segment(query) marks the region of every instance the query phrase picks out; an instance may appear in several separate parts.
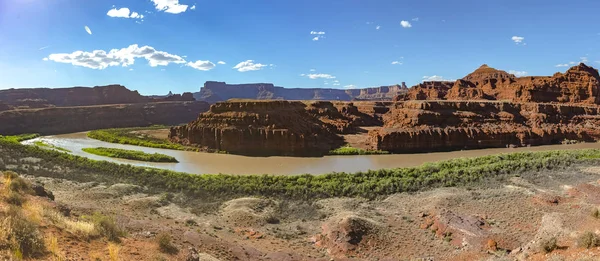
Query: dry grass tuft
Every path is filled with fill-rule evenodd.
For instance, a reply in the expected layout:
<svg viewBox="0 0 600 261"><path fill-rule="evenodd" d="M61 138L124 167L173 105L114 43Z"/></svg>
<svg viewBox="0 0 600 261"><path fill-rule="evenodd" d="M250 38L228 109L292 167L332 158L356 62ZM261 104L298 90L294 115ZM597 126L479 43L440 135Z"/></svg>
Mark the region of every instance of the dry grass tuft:
<svg viewBox="0 0 600 261"><path fill-rule="evenodd" d="M114 243L109 243L108 246L109 256L111 261L117 261L119 260L119 256L120 246Z"/></svg>
<svg viewBox="0 0 600 261"><path fill-rule="evenodd" d="M58 239L53 235L51 234L46 237L46 244L48 248L48 251L52 254L51 259L54 261L64 261L65 259L61 252L58 243Z"/></svg>

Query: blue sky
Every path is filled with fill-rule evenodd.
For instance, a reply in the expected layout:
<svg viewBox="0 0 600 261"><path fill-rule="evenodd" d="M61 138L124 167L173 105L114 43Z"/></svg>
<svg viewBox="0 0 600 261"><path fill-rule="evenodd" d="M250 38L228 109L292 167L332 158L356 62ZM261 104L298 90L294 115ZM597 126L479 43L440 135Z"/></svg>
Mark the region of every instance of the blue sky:
<svg viewBox="0 0 600 261"><path fill-rule="evenodd" d="M512 70L521 75L550 75L557 71L564 71L572 64L583 61L595 67L600 66L600 30L597 15L600 5L598 0L555 1L529 0L482 1L478 0L449 1L353 0L153 0L93 1L71 0L0 0L0 88L91 86L118 83L145 94L164 94L168 92L198 91L206 80L234 83L271 82L278 86L347 88L389 85L404 82L411 86L425 79L454 79L462 77L484 63L508 71Z"/></svg>

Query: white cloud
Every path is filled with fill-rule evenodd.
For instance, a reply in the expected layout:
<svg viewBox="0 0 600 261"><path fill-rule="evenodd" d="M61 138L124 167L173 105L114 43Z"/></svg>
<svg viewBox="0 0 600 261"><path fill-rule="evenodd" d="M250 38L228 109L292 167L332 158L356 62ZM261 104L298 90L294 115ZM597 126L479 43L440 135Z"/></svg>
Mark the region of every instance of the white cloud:
<svg viewBox="0 0 600 261"><path fill-rule="evenodd" d="M130 67L129 71L133 71L135 69L131 68Z"/></svg>
<svg viewBox="0 0 600 261"><path fill-rule="evenodd" d="M92 33L91 29L87 26L84 26L85 31L89 34L91 35Z"/></svg>
<svg viewBox="0 0 600 261"><path fill-rule="evenodd" d="M51 46L45 46L38 49L39 50L43 50L48 48Z"/></svg>
<svg viewBox="0 0 600 261"><path fill-rule="evenodd" d="M227 63L223 61L219 61L218 60L217 64L223 65Z"/></svg>
<svg viewBox="0 0 600 261"><path fill-rule="evenodd" d="M310 34L313 35L325 35L325 32L321 31L316 32L318 31L311 31Z"/></svg>
<svg viewBox="0 0 600 261"><path fill-rule="evenodd" d="M339 86L341 84L339 83L334 83L331 85L335 86Z"/></svg>
<svg viewBox="0 0 600 261"><path fill-rule="evenodd" d="M313 38L312 37L312 41L318 41L320 39L319 36L317 36Z"/></svg>
<svg viewBox="0 0 600 261"><path fill-rule="evenodd" d="M564 63L566 64L558 64L554 67L567 67L570 65L568 64Z"/></svg>
<svg viewBox="0 0 600 261"><path fill-rule="evenodd" d="M145 46L139 47L136 43L128 47L120 49L113 49L108 52L101 50L95 50L91 52L77 51L70 53L62 53L50 54L47 59L55 62L72 64L72 65L101 70L113 66L121 66L126 67L134 64L136 58L142 58L146 59L151 67L161 66L165 66L171 63L181 64L186 62L182 57L162 51L159 51L149 46Z"/></svg>
<svg viewBox="0 0 600 261"><path fill-rule="evenodd" d="M373 24L373 22L366 22L367 25ZM600 33L599 34L600 36Z"/></svg>
<svg viewBox="0 0 600 261"><path fill-rule="evenodd" d="M321 39L325 38L325 32L321 31L311 31L310 34L312 35L316 35L313 39L312 37L312 41L317 41Z"/></svg>
<svg viewBox="0 0 600 261"><path fill-rule="evenodd" d="M234 65L233 69L237 69L240 72L255 71L260 70L264 67L271 66L273 65L267 65L258 63L254 63L254 61L252 60L249 60L238 63L235 67Z"/></svg>
<svg viewBox="0 0 600 261"><path fill-rule="evenodd" d="M522 43L525 38L520 36L512 36L511 40L515 42L517 44L518 44Z"/></svg>
<svg viewBox="0 0 600 261"><path fill-rule="evenodd" d="M352 85L345 85L344 88L350 89L354 89L358 87L357 86L350 84Z"/></svg>
<svg viewBox="0 0 600 261"><path fill-rule="evenodd" d="M378 30L382 27L381 26L377 25L375 29Z"/></svg>
<svg viewBox="0 0 600 261"><path fill-rule="evenodd" d="M196 9L196 5L194 5L190 7L190 10L195 10Z"/></svg>
<svg viewBox="0 0 600 261"><path fill-rule="evenodd" d="M404 63L400 61L394 61L390 64L395 65L401 65Z"/></svg>
<svg viewBox="0 0 600 261"><path fill-rule="evenodd" d="M411 23L407 21L404 20L400 22L401 26L405 28L409 28L412 27Z"/></svg>
<svg viewBox="0 0 600 261"><path fill-rule="evenodd" d="M156 10L161 11L163 11L167 13L176 14L182 13L186 11L188 7L188 5L179 4L179 0L150 0L154 3Z"/></svg>
<svg viewBox="0 0 600 261"><path fill-rule="evenodd" d="M580 62L583 63L587 63L588 62L588 58L586 57L580 57Z"/></svg>
<svg viewBox="0 0 600 261"><path fill-rule="evenodd" d="M336 83L339 83L339 80L335 80L332 82Z"/></svg>
<svg viewBox="0 0 600 261"><path fill-rule="evenodd" d="M317 70L313 69L308 70L311 72L315 72Z"/></svg>
<svg viewBox="0 0 600 261"><path fill-rule="evenodd" d="M419 17L417 17L410 20L417 22L419 21Z"/></svg>
<svg viewBox="0 0 600 261"><path fill-rule="evenodd" d="M432 76L423 76L423 81L455 81L451 79L447 79L442 76L434 75Z"/></svg>
<svg viewBox="0 0 600 261"><path fill-rule="evenodd" d="M528 72L524 71L509 70L509 73L512 74L513 74L518 77L522 77L528 75Z"/></svg>
<svg viewBox="0 0 600 261"><path fill-rule="evenodd" d="M332 75L328 74L305 74L300 76L305 76L311 79L335 79L336 77Z"/></svg>
<svg viewBox="0 0 600 261"><path fill-rule="evenodd" d="M207 60L208 61L197 60L199 61L192 62L188 62L186 65L193 68L198 70L207 71L213 69L216 65L213 63Z"/></svg>
<svg viewBox="0 0 600 261"><path fill-rule="evenodd" d="M108 16L118 18L129 18L142 19L145 17L136 12L131 12L129 8L124 7L119 9L114 8L108 11L107 14Z"/></svg>

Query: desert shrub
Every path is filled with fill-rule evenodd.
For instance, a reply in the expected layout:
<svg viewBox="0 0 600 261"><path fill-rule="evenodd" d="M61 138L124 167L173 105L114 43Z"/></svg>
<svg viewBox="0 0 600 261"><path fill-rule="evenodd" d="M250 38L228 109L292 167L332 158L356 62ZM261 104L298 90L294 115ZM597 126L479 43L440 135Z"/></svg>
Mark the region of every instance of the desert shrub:
<svg viewBox="0 0 600 261"><path fill-rule="evenodd" d="M2 175L4 179L9 179L11 180L19 177L19 176L16 172L12 171L5 171L1 173L4 175Z"/></svg>
<svg viewBox="0 0 600 261"><path fill-rule="evenodd" d="M101 213L95 212L89 219L91 220L97 233L98 234L106 237L110 241L120 243L120 237L124 236L124 231L118 227L113 218L108 216L102 215Z"/></svg>
<svg viewBox="0 0 600 261"><path fill-rule="evenodd" d="M593 232L588 231L584 233L578 237L577 243L579 247L588 248L588 249L593 247L600 246L600 237Z"/></svg>
<svg viewBox="0 0 600 261"><path fill-rule="evenodd" d="M178 250L175 245L172 244L170 234L166 233L162 233L157 236L158 245L161 252L169 254L177 254Z"/></svg>
<svg viewBox="0 0 600 261"><path fill-rule="evenodd" d="M557 247L557 238L555 237L550 237L552 238L543 239L540 241L539 242L539 246L541 251L545 253L549 253L556 249Z"/></svg>
<svg viewBox="0 0 600 261"><path fill-rule="evenodd" d="M21 252L24 257L34 257L44 253L45 249L44 241L38 230L38 226L19 213L12 215L9 219L8 226L10 227L9 240L12 250Z"/></svg>
<svg viewBox="0 0 600 261"><path fill-rule="evenodd" d="M6 197L5 200L7 203L17 206L22 206L23 203L25 203L26 199L20 194L16 192L12 191L10 191Z"/></svg>
<svg viewBox="0 0 600 261"><path fill-rule="evenodd" d="M9 187L11 191L25 193L31 194L33 191L31 187L31 184L26 180L20 177L15 177L17 178L12 178Z"/></svg>
<svg viewBox="0 0 600 261"><path fill-rule="evenodd" d="M172 201L174 197L172 193L164 192L165 193L161 193L158 200L158 203L163 206L167 205Z"/></svg>
<svg viewBox="0 0 600 261"><path fill-rule="evenodd" d="M592 217L597 218L597 219L600 218L600 209L597 208L593 210L592 213Z"/></svg>

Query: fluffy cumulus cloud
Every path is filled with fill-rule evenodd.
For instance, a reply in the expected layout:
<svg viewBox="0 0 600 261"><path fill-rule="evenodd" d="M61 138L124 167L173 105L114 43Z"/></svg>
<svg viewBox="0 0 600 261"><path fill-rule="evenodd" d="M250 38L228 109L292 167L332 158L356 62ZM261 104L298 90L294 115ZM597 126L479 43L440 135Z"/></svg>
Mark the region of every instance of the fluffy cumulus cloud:
<svg viewBox="0 0 600 261"><path fill-rule="evenodd" d="M223 61L218 61L217 64L224 65L227 63Z"/></svg>
<svg viewBox="0 0 600 261"><path fill-rule="evenodd" d="M179 0L150 0L154 3L156 10L167 12L165 13L178 14L187 11L188 7L188 5L181 4L180 5Z"/></svg>
<svg viewBox="0 0 600 261"><path fill-rule="evenodd" d="M129 8L123 7L125 8L120 8L118 9L114 8L108 11L107 14L108 16L118 18L127 18L142 19L145 17L144 16L136 12L131 12Z"/></svg>
<svg viewBox="0 0 600 261"><path fill-rule="evenodd" d="M345 85L344 88L349 89L353 89L357 88L357 86L350 84L352 85Z"/></svg>
<svg viewBox="0 0 600 261"><path fill-rule="evenodd" d="M336 77L332 75L328 74L324 74L320 73L321 74L301 74L301 76L303 76L307 77L311 79L335 79Z"/></svg>
<svg viewBox="0 0 600 261"><path fill-rule="evenodd" d="M190 10L195 10L196 9L196 5L194 5L190 7Z"/></svg>
<svg viewBox="0 0 600 261"><path fill-rule="evenodd" d="M311 31L310 34L313 35L323 35L326 33L322 31Z"/></svg>
<svg viewBox="0 0 600 261"><path fill-rule="evenodd" d="M233 69L237 69L240 72L255 71L260 70L265 67L272 66L274 65L269 65L258 63L256 63L252 60L247 60L237 64L237 65L233 67Z"/></svg>
<svg viewBox="0 0 600 261"><path fill-rule="evenodd" d="M404 64L400 61L394 61L390 64L395 65L401 65Z"/></svg>
<svg viewBox="0 0 600 261"><path fill-rule="evenodd" d="M524 71L509 70L509 73L514 75L518 77L522 77L528 75L528 72Z"/></svg>
<svg viewBox="0 0 600 261"><path fill-rule="evenodd" d="M43 60L63 63L67 63L78 66L101 70L113 66L121 66L126 67L130 65L133 65L136 58L143 58L147 60L149 65L153 67L160 66L165 66L171 63L180 64L187 62L182 57L162 51L159 51L150 46L145 46L139 47L136 43L126 48L118 49L113 49L107 52L103 50L95 50L91 52L81 51L76 51L72 53L61 53L51 54Z"/></svg>
<svg viewBox="0 0 600 261"><path fill-rule="evenodd" d="M512 36L511 40L515 42L517 44L522 44L525 38L520 36Z"/></svg>
<svg viewBox="0 0 600 261"><path fill-rule="evenodd" d="M449 79L447 79L442 76L434 75L432 76L423 76L423 80L421 81L453 81L455 80Z"/></svg>
<svg viewBox="0 0 600 261"><path fill-rule="evenodd" d="M375 29L378 30L382 27L381 26L377 25Z"/></svg>
<svg viewBox="0 0 600 261"><path fill-rule="evenodd" d="M558 64L554 67L567 67L570 65L566 63L564 64Z"/></svg>
<svg viewBox="0 0 600 261"><path fill-rule="evenodd" d="M207 71L213 69L216 65L213 63L207 60L208 61L197 60L199 61L192 62L188 62L186 65L193 68L198 70Z"/></svg>
<svg viewBox="0 0 600 261"><path fill-rule="evenodd" d="M87 26L84 26L85 31L89 34L91 35L92 33L91 29Z"/></svg>
<svg viewBox="0 0 600 261"><path fill-rule="evenodd" d="M408 28L412 27L411 23L408 21L403 20L403 21L400 22L401 26L404 28Z"/></svg>
<svg viewBox="0 0 600 261"><path fill-rule="evenodd" d="M335 86L339 86L340 84L339 80L334 80L332 85Z"/></svg>

